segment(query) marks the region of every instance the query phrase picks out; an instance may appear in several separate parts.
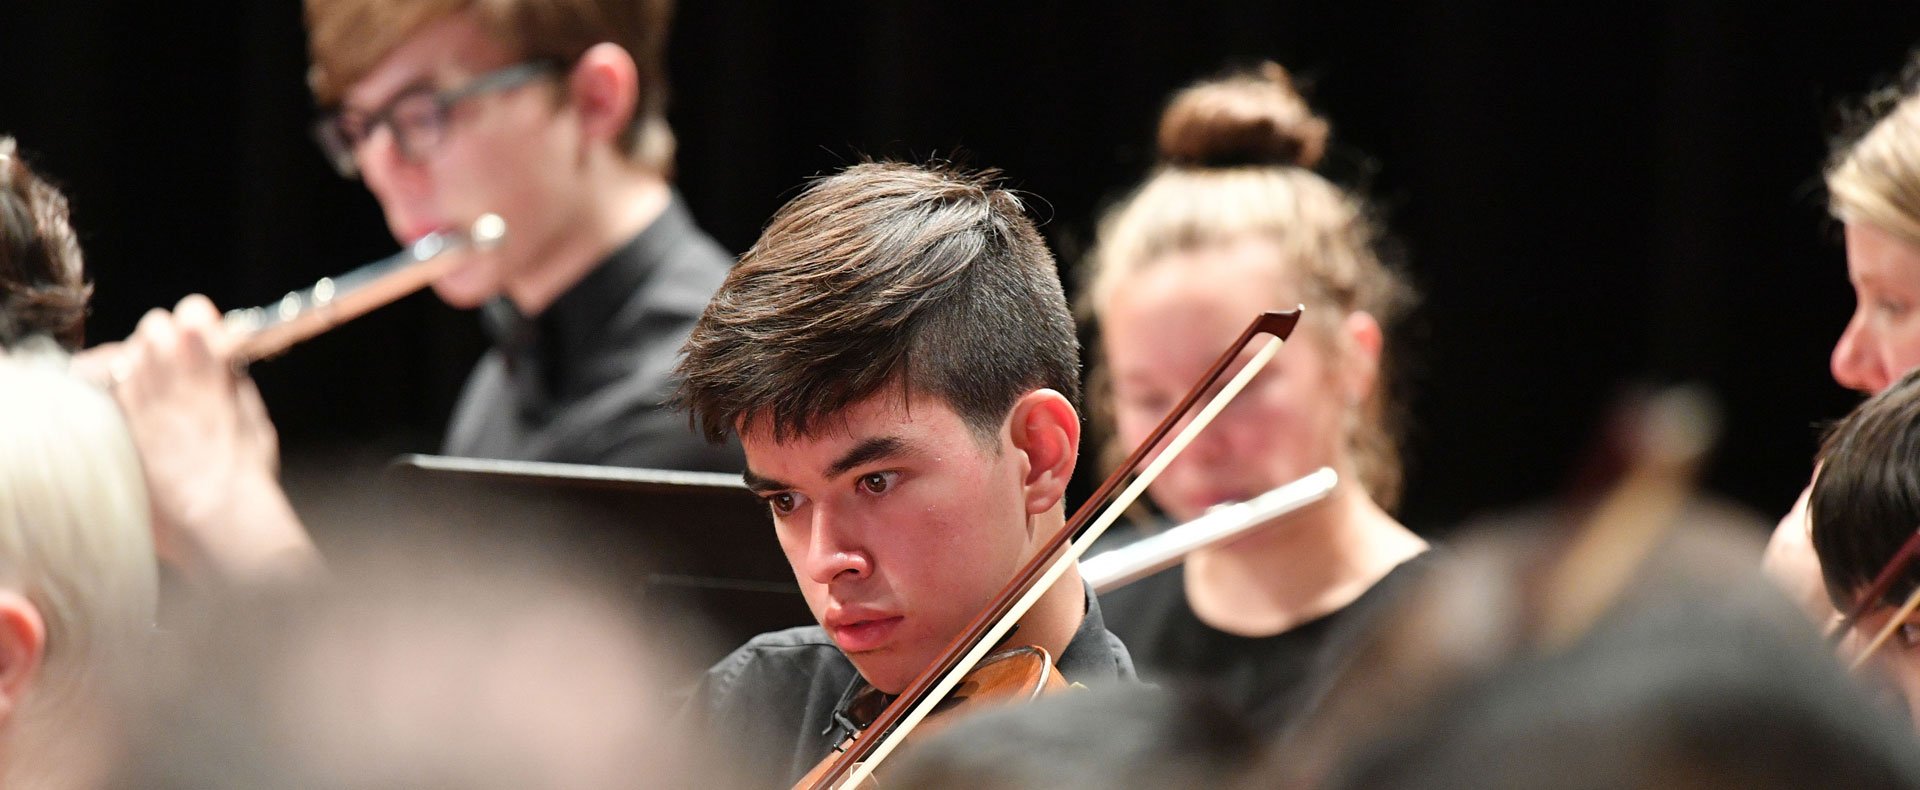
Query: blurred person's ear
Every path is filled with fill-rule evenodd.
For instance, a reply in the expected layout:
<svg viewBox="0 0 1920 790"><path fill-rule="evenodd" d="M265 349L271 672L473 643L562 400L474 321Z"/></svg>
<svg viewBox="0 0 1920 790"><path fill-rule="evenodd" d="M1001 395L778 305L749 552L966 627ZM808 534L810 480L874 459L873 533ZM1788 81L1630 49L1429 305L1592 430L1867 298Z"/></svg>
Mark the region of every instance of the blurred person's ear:
<svg viewBox="0 0 1920 790"><path fill-rule="evenodd" d="M0 723L4 723L20 705L44 657L46 629L44 620L35 606L21 594L11 591L0 591Z"/></svg>
<svg viewBox="0 0 1920 790"><path fill-rule="evenodd" d="M630 54L616 43L604 42L590 48L578 58L569 75L567 88L574 106L590 139L611 144L630 126L639 104L639 81L638 68Z"/></svg>

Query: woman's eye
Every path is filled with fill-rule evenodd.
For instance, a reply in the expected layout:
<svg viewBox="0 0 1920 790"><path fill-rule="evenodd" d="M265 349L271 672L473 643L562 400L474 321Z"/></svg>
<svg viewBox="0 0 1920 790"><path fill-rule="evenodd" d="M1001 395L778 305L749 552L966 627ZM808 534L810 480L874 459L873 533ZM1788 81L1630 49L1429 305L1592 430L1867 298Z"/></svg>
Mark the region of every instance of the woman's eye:
<svg viewBox="0 0 1920 790"><path fill-rule="evenodd" d="M1122 399L1122 408L1130 411L1138 415L1147 416L1155 420L1163 418L1171 409L1173 402L1171 398L1158 395L1151 395Z"/></svg>
<svg viewBox="0 0 1920 790"><path fill-rule="evenodd" d="M1920 646L1920 624L1914 623L1904 623L1898 629L1898 636L1903 646L1908 649L1913 649Z"/></svg>
<svg viewBox="0 0 1920 790"><path fill-rule="evenodd" d="M889 490L893 481L894 473L876 472L862 475L857 482L861 490L870 494L882 494Z"/></svg>
<svg viewBox="0 0 1920 790"><path fill-rule="evenodd" d="M1906 302L1886 299L1881 299L1876 302L1877 308L1887 315L1894 316L1900 316L1905 314L1909 310L1909 306Z"/></svg>

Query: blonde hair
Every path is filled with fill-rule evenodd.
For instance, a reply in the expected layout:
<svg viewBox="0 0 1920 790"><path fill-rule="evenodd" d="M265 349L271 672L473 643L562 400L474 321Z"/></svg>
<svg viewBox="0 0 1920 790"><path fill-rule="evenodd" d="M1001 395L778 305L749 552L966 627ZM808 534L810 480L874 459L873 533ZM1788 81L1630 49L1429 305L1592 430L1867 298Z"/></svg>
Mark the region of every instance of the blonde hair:
<svg viewBox="0 0 1920 790"><path fill-rule="evenodd" d="M350 86L359 81L404 42L429 24L468 12L489 35L526 59L545 59L569 66L591 47L606 41L627 50L638 68L640 97L633 120L620 141L630 161L662 174L671 174L676 143L666 118L668 83L665 72L667 37L672 15L672 0L304 0L312 64L307 78L319 105L337 106Z"/></svg>
<svg viewBox="0 0 1920 790"><path fill-rule="evenodd" d="M99 690L100 677L117 681L125 663L144 654L143 640L153 627L157 594L157 571L148 500L140 462L126 424L109 395L67 373L65 355L49 347L30 344L0 357L0 503L0 585L23 594L39 611L47 629L44 660L26 704L55 718L77 693Z"/></svg>
<svg viewBox="0 0 1920 790"><path fill-rule="evenodd" d="M1284 251L1272 264L1291 274L1307 307L1302 329L1337 361L1345 352L1340 325L1352 313L1365 310L1386 328L1411 299L1411 291L1381 260L1375 248L1379 234L1362 201L1310 170L1324 154L1330 126L1307 107L1284 68L1270 62L1255 71L1197 84L1177 93L1163 114L1159 132L1160 167L1143 185L1104 217L1090 260L1086 309L1098 319L1118 289L1140 273L1161 264L1169 254L1223 244L1251 236L1272 240ZM1362 483L1377 502L1390 509L1397 503L1402 481L1387 361L1383 350L1381 375L1363 403L1347 439ZM1106 380L1096 373L1096 417L1105 420Z"/></svg>
<svg viewBox="0 0 1920 790"><path fill-rule="evenodd" d="M1896 88L1882 92L1869 100L1869 106L1879 110L1870 116L1878 119L1852 142L1837 146L1825 174L1831 215L1844 223L1864 222L1920 248L1920 94Z"/></svg>

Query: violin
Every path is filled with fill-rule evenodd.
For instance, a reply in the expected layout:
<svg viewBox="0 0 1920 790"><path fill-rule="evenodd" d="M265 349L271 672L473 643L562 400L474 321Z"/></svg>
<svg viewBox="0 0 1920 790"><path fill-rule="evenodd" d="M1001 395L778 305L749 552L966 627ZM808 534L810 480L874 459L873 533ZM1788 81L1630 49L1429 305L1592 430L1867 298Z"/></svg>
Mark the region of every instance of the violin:
<svg viewBox="0 0 1920 790"><path fill-rule="evenodd" d="M855 728L832 753L794 786L811 790L863 786L882 762L928 718L952 716L969 705L1025 701L1066 685L1046 650L1033 645L1001 649L1018 621L1121 515L1178 455L1278 352L1299 321L1301 309L1267 312L1256 318L1164 419L1017 574L919 676L875 716L858 715L860 694L849 717ZM1248 346L1263 335L1268 341L1217 393L1200 404Z"/></svg>

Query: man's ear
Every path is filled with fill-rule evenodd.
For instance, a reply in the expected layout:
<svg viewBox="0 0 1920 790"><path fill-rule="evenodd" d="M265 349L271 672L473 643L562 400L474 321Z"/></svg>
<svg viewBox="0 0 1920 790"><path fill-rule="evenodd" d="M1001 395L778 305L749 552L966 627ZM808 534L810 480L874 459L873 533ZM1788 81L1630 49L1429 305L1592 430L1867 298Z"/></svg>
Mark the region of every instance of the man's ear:
<svg viewBox="0 0 1920 790"><path fill-rule="evenodd" d="M1032 516L1049 511L1063 499L1077 462L1081 426L1078 413L1064 395L1052 389L1039 389L1028 393L1016 402L1009 419L1011 439L1015 448L1026 456L1026 464L1023 481L1027 512Z"/></svg>
<svg viewBox="0 0 1920 790"><path fill-rule="evenodd" d="M18 708L39 670L45 653L46 627L41 614L35 606L20 593L0 590L0 723L7 722Z"/></svg>
<svg viewBox="0 0 1920 790"><path fill-rule="evenodd" d="M590 47L576 62L568 78L568 89L573 107L579 113L584 133L590 140L616 142L630 124L638 106L638 84L637 67L632 57L625 49L614 43L604 42Z"/></svg>
<svg viewBox="0 0 1920 790"><path fill-rule="evenodd" d="M1377 385L1384 339L1382 329L1377 319L1366 311L1353 311L1342 322L1345 357L1341 378L1344 393L1350 404L1357 405L1367 400Z"/></svg>

